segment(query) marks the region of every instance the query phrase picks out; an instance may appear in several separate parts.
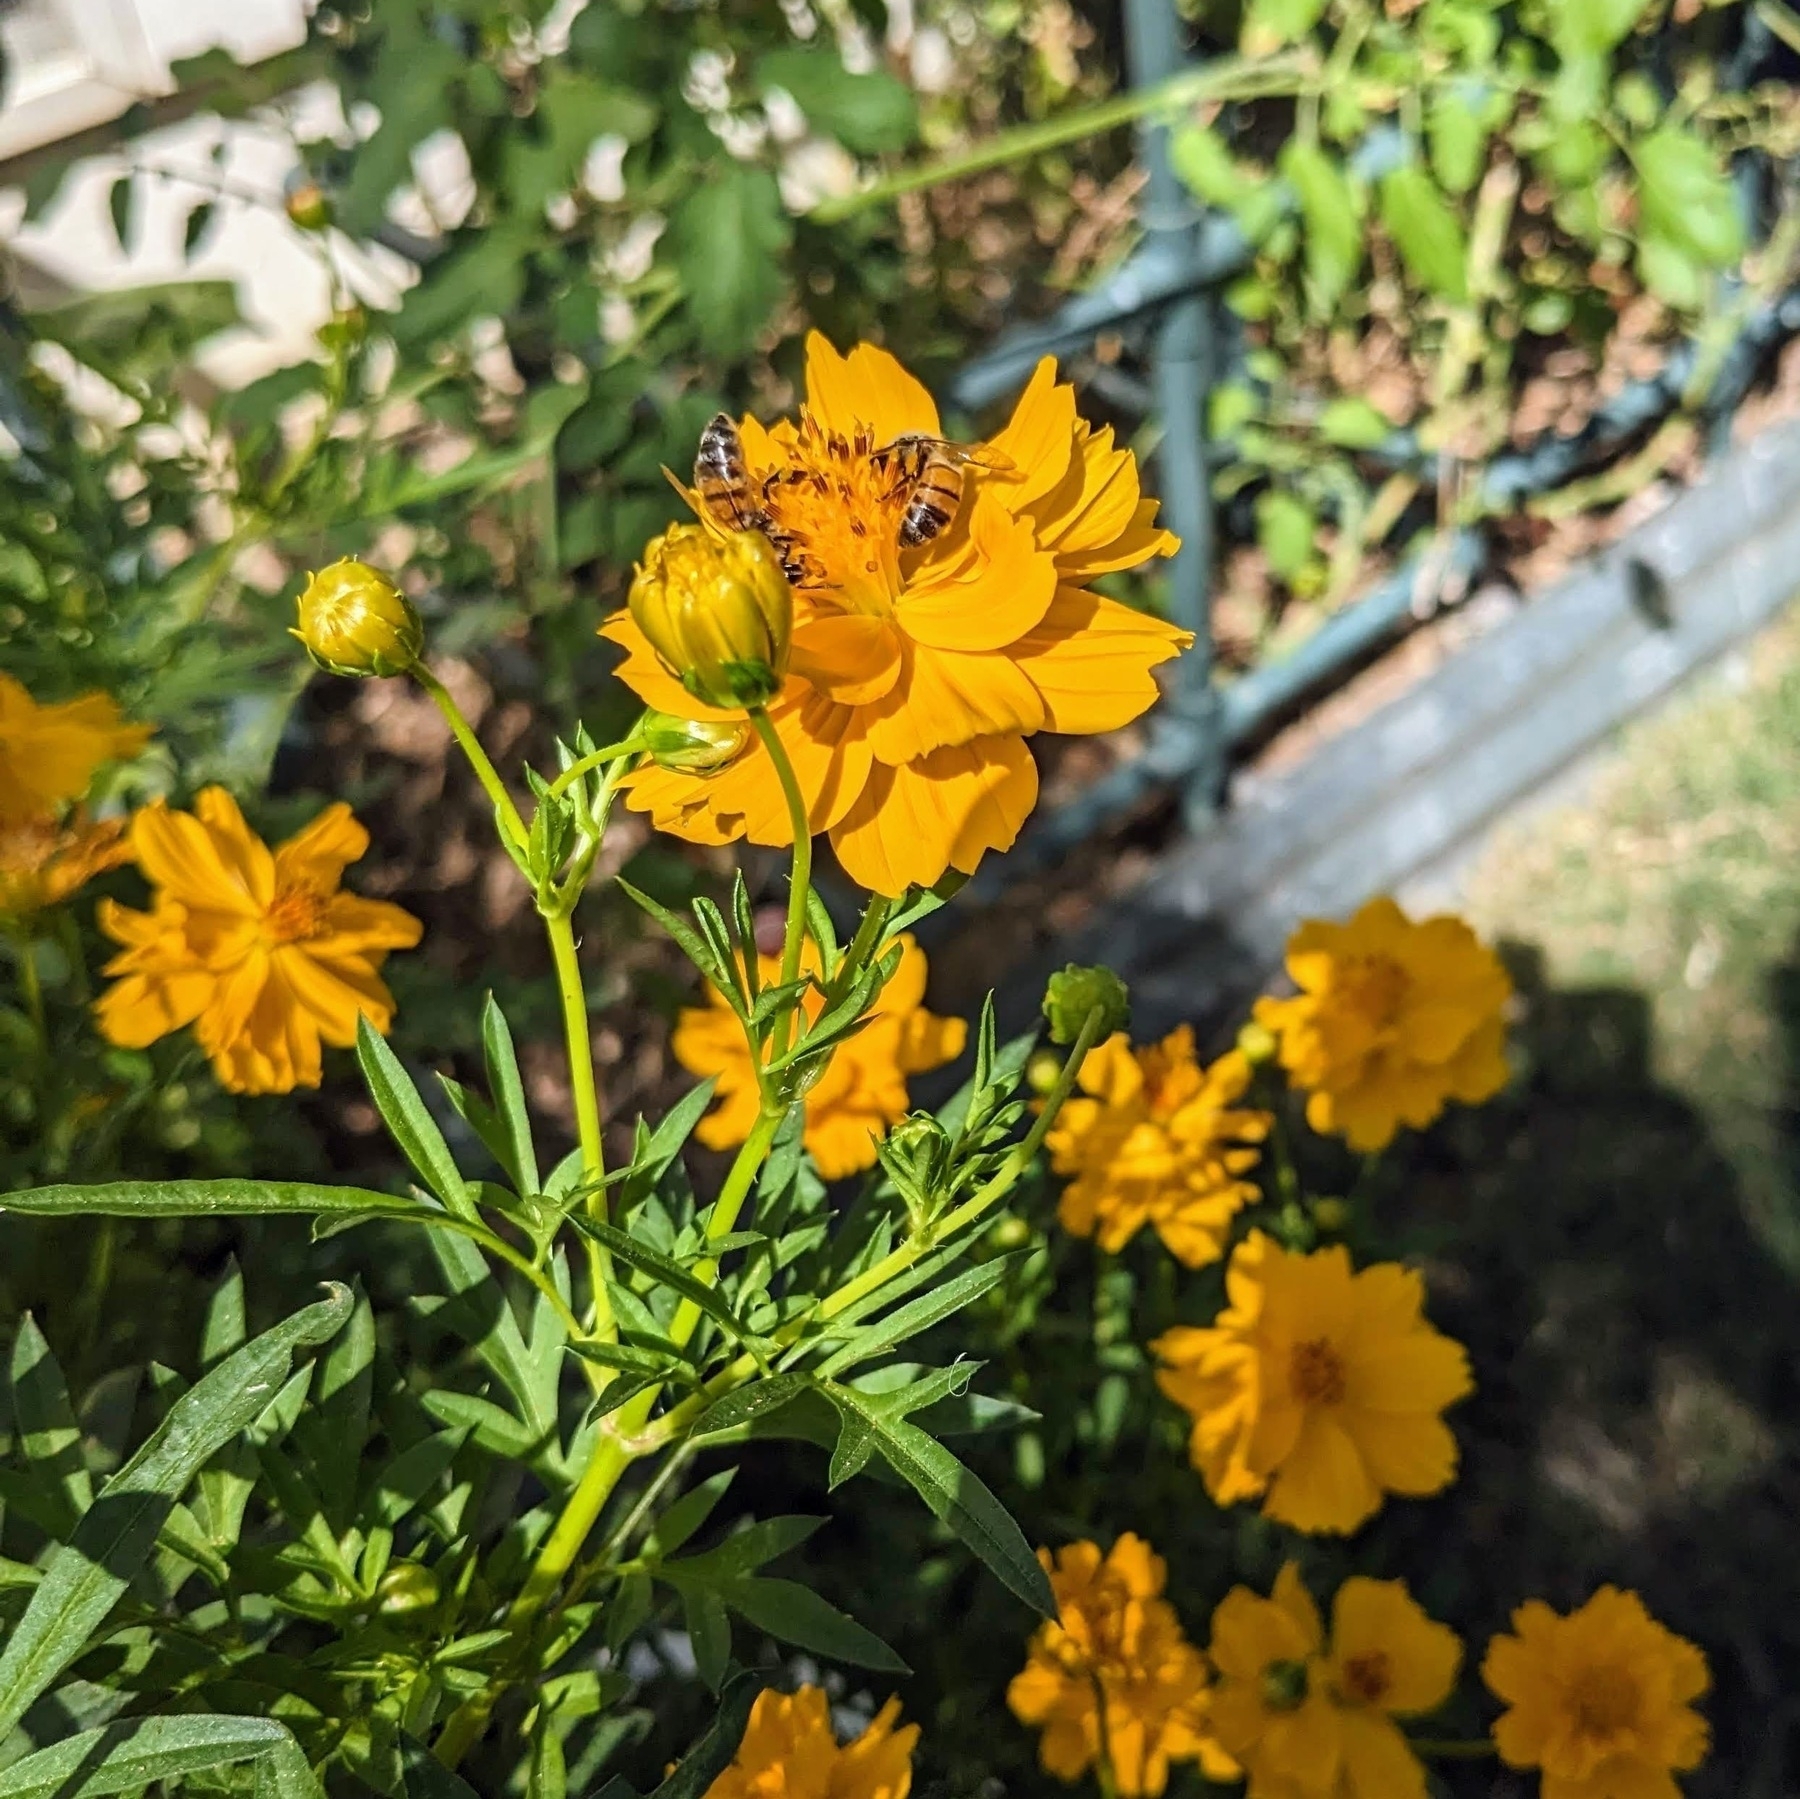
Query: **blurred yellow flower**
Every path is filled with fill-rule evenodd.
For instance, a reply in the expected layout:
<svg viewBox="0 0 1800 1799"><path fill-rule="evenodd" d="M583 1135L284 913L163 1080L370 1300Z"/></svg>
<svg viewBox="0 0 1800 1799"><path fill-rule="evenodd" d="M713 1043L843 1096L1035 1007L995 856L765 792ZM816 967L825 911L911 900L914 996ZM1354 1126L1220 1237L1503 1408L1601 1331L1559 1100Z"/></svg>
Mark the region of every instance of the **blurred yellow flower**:
<svg viewBox="0 0 1800 1799"><path fill-rule="evenodd" d="M1244 1056L1232 1051L1203 1070L1196 1056L1191 1028L1183 1026L1154 1046L1134 1051L1124 1033L1114 1035L1087 1055L1078 1079L1085 1096L1067 1100L1046 1140L1056 1172L1074 1177L1062 1193L1059 1215L1062 1226L1076 1236L1095 1235L1104 1251L1116 1254L1146 1222L1153 1225L1169 1252L1188 1267L1200 1267L1221 1257L1234 1214L1259 1191L1245 1175L1256 1166L1271 1121L1268 1113L1236 1106L1250 1085L1251 1069Z"/></svg>
<svg viewBox="0 0 1800 1799"><path fill-rule="evenodd" d="M85 795L96 770L105 762L133 757L153 733L152 726L126 724L115 701L103 692L92 692L62 704L39 705L16 679L0 672L0 824L33 820Z"/></svg>
<svg viewBox="0 0 1800 1799"><path fill-rule="evenodd" d="M89 820L78 809L62 819L47 815L13 821L0 820L0 920L23 918L66 900L95 876L131 860L126 819Z"/></svg>
<svg viewBox="0 0 1800 1799"><path fill-rule="evenodd" d="M1280 1572L1270 1599L1241 1586L1231 1590L1214 1612L1208 1655L1218 1677L1212 1700L1213 1727L1222 1746L1242 1764L1247 1777L1246 1799L1426 1799L1426 1773L1394 1719L1430 1713L1445 1703L1453 1688L1463 1652L1455 1632L1427 1617L1402 1582L1352 1577L1337 1590L1328 1645L1316 1605L1291 1561Z"/></svg>
<svg viewBox="0 0 1800 1799"><path fill-rule="evenodd" d="M905 1077L937 1067L961 1054L967 1036L964 1020L933 1015L922 1006L928 971L926 957L909 935L901 936L901 963L872 1009L873 1022L837 1045L827 1070L805 1097L804 1145L826 1180L838 1179L874 1166L877 1142L909 1109ZM717 1103L697 1127L697 1137L709 1147L721 1149L743 1143L754 1127L761 1102L744 1030L722 995L713 990L707 1006L683 1009L671 1044L677 1060L693 1075L718 1077ZM780 980L780 957L759 956L760 979L766 987ZM825 1001L817 987L807 990L802 1008L809 1021L819 1017ZM819 964L809 938L802 971L816 974Z"/></svg>
<svg viewBox="0 0 1800 1799"><path fill-rule="evenodd" d="M705 1799L905 1799L911 1787L911 1756L920 1731L914 1724L896 1728L901 1708L897 1698L891 1698L853 1743L840 1747L834 1734L827 1697L818 1687L804 1686L791 1696L767 1689L756 1698L734 1762L711 1784Z"/></svg>
<svg viewBox="0 0 1800 1799"><path fill-rule="evenodd" d="M272 852L248 827L230 795L216 786L201 792L191 816L157 802L132 818L131 848L154 893L151 911L141 912L103 901L99 924L123 949L104 970L118 978L97 1004L99 1027L111 1043L138 1048L191 1023L222 1084L235 1092L272 1093L319 1084L322 1043L353 1044L359 1014L385 1033L394 1003L377 972L389 951L418 943L420 922L395 905L339 891L343 870L368 848L368 834L344 804L333 805Z"/></svg>
<svg viewBox="0 0 1800 1799"><path fill-rule="evenodd" d="M1307 1120L1315 1131L1342 1136L1358 1152L1380 1151L1403 1124L1418 1129L1436 1120L1449 1100L1478 1104L1498 1093L1507 1080L1504 1011L1513 989L1502 964L1461 919L1440 915L1414 924L1389 897L1367 903L1347 924L1308 920L1289 939L1285 965L1300 991L1294 998L1260 998L1253 1017L1278 1038L1280 1062L1295 1086L1308 1094Z"/></svg>
<svg viewBox="0 0 1800 1799"><path fill-rule="evenodd" d="M1508 1707L1492 1731L1501 1758L1512 1768L1541 1768L1543 1799L1680 1799L1673 1773L1692 1770L1704 1759L1709 1745L1709 1726L1690 1704L1708 1691L1711 1677L1702 1651L1652 1618L1637 1594L1608 1585L1566 1618L1535 1599L1513 1612L1513 1634L1492 1638L1481 1670L1485 1683Z"/></svg>
<svg viewBox="0 0 1800 1799"><path fill-rule="evenodd" d="M814 832L829 832L841 864L856 883L890 897L956 869L972 873L986 851L1010 847L1037 798L1037 772L1024 740L1034 732L1094 733L1118 729L1147 710L1158 694L1151 670L1189 642L1186 634L1088 589L1095 576L1135 566L1177 547L1141 495L1133 455L1077 417L1072 388L1057 384L1052 360L1042 361L1006 427L961 474L962 498L947 529L915 549L899 542L912 488L884 450L906 435L939 436L939 414L927 391L886 352L865 343L844 357L816 332L807 341L806 402L798 422L740 425L750 495L794 576L794 616L787 682L768 710L797 773ZM673 834L704 843L790 843L790 819L767 751L757 742L731 768L706 780L652 767L631 777L631 802ZM633 619L621 612L603 630L629 652L619 672L651 707L692 716L698 703L662 665Z"/></svg>
<svg viewBox="0 0 1800 1799"><path fill-rule="evenodd" d="M1039 1550L1058 1602L1060 1621L1041 1624L1031 1642L1027 1666L1009 1683L1008 1705L1021 1722L1043 1729L1038 1755L1045 1770L1068 1783L1077 1781L1101 1754L1104 1702L1104 1740L1120 1799L1162 1794L1171 1762L1198 1761L1209 1779L1233 1780L1238 1770L1214 1739L1208 1720L1208 1679L1204 1660L1183 1634L1178 1618L1162 1595L1167 1567L1142 1539L1127 1532L1105 1557L1092 1541L1069 1544L1053 1557Z"/></svg>
<svg viewBox="0 0 1800 1799"><path fill-rule="evenodd" d="M1458 1450L1440 1412L1473 1390L1465 1351L1422 1319L1423 1285L1417 1273L1387 1262L1356 1273L1340 1245L1305 1254L1290 1252L1255 1230L1234 1250L1227 1272L1228 1303L1211 1328L1174 1328L1151 1344L1163 1365L1157 1379L1164 1392L1194 1418L1190 1455L1216 1504L1262 1497L1264 1514L1305 1533L1349 1533L1372 1517L1388 1492L1417 1497L1440 1492L1454 1479Z"/></svg>

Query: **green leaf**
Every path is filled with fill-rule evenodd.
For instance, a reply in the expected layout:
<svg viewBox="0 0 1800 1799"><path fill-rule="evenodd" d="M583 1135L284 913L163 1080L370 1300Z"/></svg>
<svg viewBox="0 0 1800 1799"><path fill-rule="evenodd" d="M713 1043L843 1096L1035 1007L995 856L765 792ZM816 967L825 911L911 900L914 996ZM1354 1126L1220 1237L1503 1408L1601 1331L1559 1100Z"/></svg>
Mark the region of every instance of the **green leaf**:
<svg viewBox="0 0 1800 1799"><path fill-rule="evenodd" d="M788 288L784 260L792 236L774 175L767 170L732 161L714 167L692 185L670 215L669 242L696 327L709 354L724 357L747 351Z"/></svg>
<svg viewBox="0 0 1800 1799"><path fill-rule="evenodd" d="M884 71L850 73L833 49L792 46L765 53L756 64L757 81L765 89L778 86L792 96L815 129L838 139L846 148L863 154L905 150L918 135L917 105L908 86Z"/></svg>
<svg viewBox="0 0 1800 1799"><path fill-rule="evenodd" d="M397 1217L429 1222L439 1215L417 1200L363 1189L233 1178L177 1181L126 1181L88 1185L56 1185L17 1191L0 1196L0 1211L14 1211L39 1216L111 1216L133 1218L286 1214L332 1216L351 1221L373 1217Z"/></svg>
<svg viewBox="0 0 1800 1799"><path fill-rule="evenodd" d="M730 1623L724 1604L717 1594L695 1585L682 1590L684 1620L700 1678L711 1691L718 1692L731 1659Z"/></svg>
<svg viewBox="0 0 1800 1799"><path fill-rule="evenodd" d="M642 1241L612 1226L586 1218L576 1218L577 1229L609 1248L618 1259L640 1270L697 1306L740 1344L754 1340L754 1334L741 1322L717 1290L702 1284L673 1261L648 1247Z"/></svg>
<svg viewBox="0 0 1800 1799"><path fill-rule="evenodd" d="M1342 396L1333 400L1323 409L1318 422L1319 434L1325 442L1347 449L1373 449L1384 443L1394 430L1389 420L1372 404L1359 396Z"/></svg>
<svg viewBox="0 0 1800 1799"><path fill-rule="evenodd" d="M1284 146L1277 165L1298 198L1304 231L1304 250L1309 310L1315 318L1329 317L1363 260L1363 236L1356 196L1340 165L1316 144L1295 137Z"/></svg>
<svg viewBox="0 0 1800 1799"><path fill-rule="evenodd" d="M1010 1254L963 1271L952 1280L925 1293L858 1332L849 1344L832 1354L816 1371L820 1378L830 1378L925 1331L980 1298L1008 1275L1020 1258Z"/></svg>
<svg viewBox="0 0 1800 1799"><path fill-rule="evenodd" d="M377 1524L390 1530L415 1509L449 1470L457 1453L468 1439L468 1430L459 1427L437 1432L402 1451L375 1477L371 1511Z"/></svg>
<svg viewBox="0 0 1800 1799"><path fill-rule="evenodd" d="M898 1675L911 1673L909 1666L881 1639L802 1584L779 1578L746 1577L719 1588L725 1604L771 1636L834 1661Z"/></svg>
<svg viewBox="0 0 1800 1799"><path fill-rule="evenodd" d="M14 1762L0 1774L0 1799L98 1799L102 1795L138 1791L165 1783L177 1786L183 1777L250 1761L268 1775L266 1790L271 1799L319 1799L321 1788L289 1731L282 1724L262 1718L195 1714L119 1721L81 1733ZM266 1789L259 1778L258 1799Z"/></svg>
<svg viewBox="0 0 1800 1799"><path fill-rule="evenodd" d="M13 1417L19 1447L51 1509L58 1535L66 1535L92 1503L92 1482L83 1457L80 1430L60 1368L30 1312L23 1314L13 1345L10 1371Z"/></svg>
<svg viewBox="0 0 1800 1799"><path fill-rule="evenodd" d="M768 1562L804 1544L827 1520L821 1517L785 1516L755 1521L711 1550L664 1564L660 1572L671 1582L687 1581L716 1589L722 1583L748 1576Z"/></svg>
<svg viewBox="0 0 1800 1799"><path fill-rule="evenodd" d="M356 1051L365 1081L396 1145L401 1149L426 1186L451 1212L472 1219L479 1215L447 1143L419 1093L389 1045L364 1014L358 1014Z"/></svg>
<svg viewBox="0 0 1800 1799"><path fill-rule="evenodd" d="M484 1004L482 1022L484 1056L490 1092L509 1152L502 1164L520 1195L534 1195L541 1190L532 1132L513 1040L503 1012L490 992Z"/></svg>
<svg viewBox="0 0 1800 1799"><path fill-rule="evenodd" d="M40 1694L79 1653L147 1558L176 1499L211 1457L257 1419L285 1377L295 1351L327 1341L343 1326L355 1303L348 1287L332 1286L328 1298L302 1311L236 1352L182 1395L140 1451L108 1481L67 1542L57 1548L27 1609L0 1653L0 1741L9 1733Z"/></svg>
<svg viewBox="0 0 1800 1799"><path fill-rule="evenodd" d="M653 1189L676 1160L711 1101L717 1085L717 1077L709 1077L674 1103L659 1122L641 1151L634 1159L630 1172L635 1186L640 1183L645 1191Z"/></svg>
<svg viewBox="0 0 1800 1799"><path fill-rule="evenodd" d="M694 1427L695 1438L734 1430L781 1409L812 1390L806 1376L793 1373L780 1373L737 1389L718 1400L699 1418Z"/></svg>
<svg viewBox="0 0 1800 1799"><path fill-rule="evenodd" d="M1170 139L1170 159L1176 173L1198 198L1213 205L1234 207L1249 183L1219 133L1204 126L1188 122L1175 130Z"/></svg>
<svg viewBox="0 0 1800 1799"><path fill-rule="evenodd" d="M1327 0L1252 0L1245 14L1241 40L1242 48L1247 55L1262 55L1303 38L1312 31L1324 14Z"/></svg>
<svg viewBox="0 0 1800 1799"><path fill-rule="evenodd" d="M1569 60L1606 54L1629 35L1646 9L1649 0L1548 0L1549 36L1558 53Z"/></svg>
<svg viewBox="0 0 1800 1799"><path fill-rule="evenodd" d="M1380 189L1382 218L1412 276L1426 290L1455 305L1467 301L1467 247L1463 229L1428 173L1417 164L1408 164L1384 176Z"/></svg>
<svg viewBox="0 0 1800 1799"><path fill-rule="evenodd" d="M1427 117L1427 136L1432 173L1445 191L1457 195L1468 193L1480 178L1487 149L1488 129L1483 111L1454 87L1445 87L1434 98Z"/></svg>
<svg viewBox="0 0 1800 1799"><path fill-rule="evenodd" d="M350 1525L359 1466L369 1431L375 1345L375 1325L368 1299L359 1290L350 1320L321 1360L311 1408L296 1422L294 1434L297 1445L305 1451L308 1467L332 1524L341 1531Z"/></svg>
<svg viewBox="0 0 1800 1799"><path fill-rule="evenodd" d="M1259 542L1267 559L1271 573L1278 579L1291 585L1312 560L1317 526L1316 515L1307 503L1285 489L1271 488L1258 495L1254 508Z"/></svg>
<svg viewBox="0 0 1800 1799"><path fill-rule="evenodd" d="M424 1394L421 1401L425 1410L442 1423L468 1433L479 1448L507 1460L531 1463L545 1446L545 1441L510 1412L487 1399L441 1388Z"/></svg>
<svg viewBox="0 0 1800 1799"><path fill-rule="evenodd" d="M1633 145L1631 155L1639 180L1639 225L1645 240L1660 240L1708 267L1723 269L1735 264L1743 252L1745 234L1733 187L1709 144L1681 126L1665 126Z"/></svg>
<svg viewBox="0 0 1800 1799"><path fill-rule="evenodd" d="M646 1547L646 1553L664 1557L674 1554L706 1521L734 1480L737 1471L734 1467L725 1469L693 1487L670 1505L657 1520Z"/></svg>
<svg viewBox="0 0 1800 1799"><path fill-rule="evenodd" d="M621 878L614 883L632 900L655 919L679 946L704 977L720 992L730 997L735 990L729 969L716 960L699 935L685 919Z"/></svg>
<svg viewBox="0 0 1800 1799"><path fill-rule="evenodd" d="M719 1775L730 1765L741 1742L751 1709L764 1684L762 1678L748 1671L735 1676L720 1698L717 1714L705 1735L693 1744L671 1774L655 1790L650 1799L702 1799Z"/></svg>
<svg viewBox="0 0 1800 1799"><path fill-rule="evenodd" d="M1046 1575L1012 1517L973 1472L916 1426L888 1415L879 1398L836 1383L820 1383L844 1425L867 1437L891 1468L917 1492L934 1514L951 1527L1007 1588L1047 1619L1057 1616L1056 1601Z"/></svg>

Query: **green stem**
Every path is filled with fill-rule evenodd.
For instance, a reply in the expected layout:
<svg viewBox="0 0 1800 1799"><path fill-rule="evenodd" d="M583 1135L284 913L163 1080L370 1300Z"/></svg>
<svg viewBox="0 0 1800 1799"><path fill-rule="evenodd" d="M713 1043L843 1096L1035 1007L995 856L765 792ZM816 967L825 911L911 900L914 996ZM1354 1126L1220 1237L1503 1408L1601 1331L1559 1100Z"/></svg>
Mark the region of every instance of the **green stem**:
<svg viewBox="0 0 1800 1799"><path fill-rule="evenodd" d="M831 199L813 208L811 219L832 224L863 210L916 191L1002 166L1157 114L1173 114L1202 103L1288 94L1302 91L1317 78L1311 60L1297 53L1251 61L1237 57L1219 58L1200 69L1050 120L1003 132L967 151L895 174L852 195Z"/></svg>
<svg viewBox="0 0 1800 1799"><path fill-rule="evenodd" d="M999 1170L970 1199L830 1295L805 1316L789 1323L776 1333L778 1342L792 1346L812 1323L828 1322L905 1272L940 1243L972 1223L1006 1196L1037 1154L1105 1021L1098 1007L1091 1011L1028 1136L1016 1147ZM716 1399L738 1387L760 1371L756 1359L745 1353L712 1377L700 1392L685 1399L632 1440L637 1453L649 1453L680 1436Z"/></svg>
<svg viewBox="0 0 1800 1799"><path fill-rule="evenodd" d="M548 787L549 798L559 798L577 781L590 771L606 763L638 754L645 748L643 741L634 735L584 756L565 769Z"/></svg>
<svg viewBox="0 0 1800 1799"><path fill-rule="evenodd" d="M974 1222L1006 1196L1035 1159L1104 1024L1104 1013L1097 1007L1090 1011L1054 1084L1045 1096L1043 1107L1029 1134L1017 1145L997 1172L963 1204L946 1214L925 1233L907 1242L823 1301L813 1317L829 1321L912 1266L928 1251Z"/></svg>
<svg viewBox="0 0 1800 1799"><path fill-rule="evenodd" d="M607 1201L603 1181L605 1170L603 1133L584 990L571 917L564 913L544 919L553 958L562 1012L586 1198L587 1215L603 1223L607 1221ZM586 1239L595 1332L609 1338L616 1334L605 1283L611 1276L611 1253L591 1239Z"/></svg>
<svg viewBox="0 0 1800 1799"><path fill-rule="evenodd" d="M410 672L415 680L434 701L495 809L502 826L522 852L529 841L529 832L516 806L488 755L452 696L439 680L422 661L414 664Z"/></svg>
<svg viewBox="0 0 1800 1799"><path fill-rule="evenodd" d="M1118 1785L1110 1738L1110 1724L1107 1713L1107 1698L1103 1682L1098 1672L1090 1670L1089 1678L1093 1689L1096 1712L1097 1741L1095 1763L1095 1778L1102 1799L1117 1799Z"/></svg>
<svg viewBox="0 0 1800 1799"><path fill-rule="evenodd" d="M761 1112L733 1162L707 1223L706 1240L711 1244L733 1232L744 1204L786 1114L785 1109ZM700 1307L691 1300L683 1298L670 1325L670 1339L679 1347L686 1348L702 1315ZM709 1257L696 1263L692 1271L695 1279L710 1287L717 1279L718 1263Z"/></svg>
<svg viewBox="0 0 1800 1799"><path fill-rule="evenodd" d="M812 844L809 812L788 754L765 708L757 707L748 716L775 768L788 809L793 838L790 890L781 967L781 981L785 986L798 980L806 932L807 900L811 877ZM788 1047L793 1016L787 1011L775 1023L774 1050L778 1056Z"/></svg>

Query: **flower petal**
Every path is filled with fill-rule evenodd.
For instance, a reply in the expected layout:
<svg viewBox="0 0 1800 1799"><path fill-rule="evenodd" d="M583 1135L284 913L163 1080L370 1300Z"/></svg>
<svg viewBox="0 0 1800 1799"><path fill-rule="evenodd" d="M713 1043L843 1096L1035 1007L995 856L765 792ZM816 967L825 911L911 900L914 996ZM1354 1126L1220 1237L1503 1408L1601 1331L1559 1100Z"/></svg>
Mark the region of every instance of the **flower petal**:
<svg viewBox="0 0 1800 1799"><path fill-rule="evenodd" d="M989 447L1007 457L1021 471L1018 478L1006 483L1000 493L1011 509L1017 510L1051 492L1066 476L1073 453L1077 413L1073 386L1056 382L1056 359L1048 356L1040 359L1005 428L989 442Z"/></svg>
<svg viewBox="0 0 1800 1799"><path fill-rule="evenodd" d="M1011 847L1037 795L1037 770L1021 739L998 736L938 750L916 762L897 767L876 763L861 795L831 833L833 846L848 876L872 892L896 898L910 885L931 886L950 868L973 874L984 852Z"/></svg>
<svg viewBox="0 0 1800 1799"><path fill-rule="evenodd" d="M825 612L796 624L792 634L791 670L826 698L842 705L865 705L880 700L892 690L902 671L900 635L888 619L860 614Z"/></svg>
<svg viewBox="0 0 1800 1799"><path fill-rule="evenodd" d="M822 333L810 331L806 341L806 410L828 430L852 439L860 425L873 433L877 447L909 432L937 436L941 430L937 409L927 389L888 352L869 343L858 344L847 357L840 355Z"/></svg>
<svg viewBox="0 0 1800 1799"><path fill-rule="evenodd" d="M1014 642L1041 622L1057 589L1056 561L1040 549L1029 523L1014 518L994 489L982 485L969 512L968 555L949 563L940 574L908 586L898 603L897 618L913 641L945 649L969 651L997 650Z"/></svg>
<svg viewBox="0 0 1800 1799"><path fill-rule="evenodd" d="M276 886L302 885L319 894L332 894L340 885L344 869L366 854L370 836L346 804L339 802L328 807L273 851Z"/></svg>
<svg viewBox="0 0 1800 1799"><path fill-rule="evenodd" d="M1092 733L1117 730L1146 712L1159 698L1159 687L1149 671L1192 645L1192 635L1110 599L1070 586L1061 586L1040 622L1008 650L1043 698L1047 729L1062 733Z"/></svg>
<svg viewBox="0 0 1800 1799"><path fill-rule="evenodd" d="M869 748L879 762L899 765L916 761L938 750L988 737L1030 734L1042 728L1046 711L1034 685L1003 652L967 653L906 642L903 646L904 676L893 691L869 716L866 729Z"/></svg>

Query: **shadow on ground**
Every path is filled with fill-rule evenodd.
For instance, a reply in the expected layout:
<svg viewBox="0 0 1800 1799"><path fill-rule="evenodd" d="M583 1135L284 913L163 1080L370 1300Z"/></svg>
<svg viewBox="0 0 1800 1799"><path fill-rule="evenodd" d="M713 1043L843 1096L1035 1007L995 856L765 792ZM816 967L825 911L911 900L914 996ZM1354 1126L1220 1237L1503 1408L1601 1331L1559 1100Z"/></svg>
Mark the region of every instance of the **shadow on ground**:
<svg viewBox="0 0 1800 1799"><path fill-rule="evenodd" d="M1384 1222L1430 1266L1434 1319L1470 1346L1479 1390L1456 1416L1466 1464L1447 1500L1399 1508L1371 1537L1399 1571L1443 1569L1423 1586L1469 1633L1472 1655L1518 1600L1536 1595L1565 1608L1606 1580L1639 1588L1654 1613L1704 1646L1714 1669L1714 1756L1687 1784L1690 1794L1779 1799L1800 1777L1800 1273L1786 1256L1800 1184L1800 949L1772 973L1770 997L1786 1054L1788 1218L1769 1221L1766 1195L1752 1207L1703 1115L1654 1074L1650 1004L1629 988L1548 988L1536 952L1516 945L1507 950L1523 999L1521 1083L1496 1105L1455 1118L1419 1143L1397 1168L1406 1198ZM1471 1767L1454 1776L1457 1793L1534 1789Z"/></svg>

